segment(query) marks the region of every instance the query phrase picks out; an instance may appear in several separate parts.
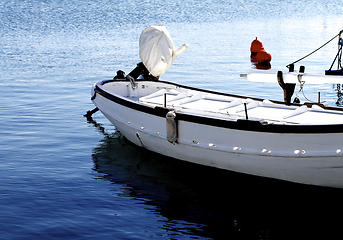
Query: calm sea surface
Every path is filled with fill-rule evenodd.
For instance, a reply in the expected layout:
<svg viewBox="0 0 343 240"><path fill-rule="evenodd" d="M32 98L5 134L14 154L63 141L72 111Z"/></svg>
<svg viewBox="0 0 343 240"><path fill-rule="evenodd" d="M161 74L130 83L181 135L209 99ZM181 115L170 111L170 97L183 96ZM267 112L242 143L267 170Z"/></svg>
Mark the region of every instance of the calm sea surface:
<svg viewBox="0 0 343 240"><path fill-rule="evenodd" d="M90 100L90 89L94 82L112 78L118 69L130 72L140 60L138 42L140 34L146 27L162 23L168 28L176 47L187 42L191 47L176 59L171 70L162 76L163 80L219 91L279 100L283 99L281 88L275 83L250 83L238 76L252 69L250 58L250 44L257 36L272 55L272 69L286 71L286 65L308 54L332 38L343 29L343 7L340 1L328 0L297 1L285 0L239 0L235 1L191 0L164 1L134 0L123 1L99 0L0 0L0 87L1 91L0 114L0 239L281 239L310 239L314 236L329 239L343 236L343 194L342 190L305 186L233 173L180 162L136 148L127 142L99 112L94 115L94 122L88 122L82 115L94 107ZM322 73L329 68L337 52L337 39L295 66L305 65L307 72ZM306 98L316 101L318 90L328 105L342 104L336 86L329 83L317 86L305 86ZM299 92L299 98L304 101L303 95Z"/></svg>

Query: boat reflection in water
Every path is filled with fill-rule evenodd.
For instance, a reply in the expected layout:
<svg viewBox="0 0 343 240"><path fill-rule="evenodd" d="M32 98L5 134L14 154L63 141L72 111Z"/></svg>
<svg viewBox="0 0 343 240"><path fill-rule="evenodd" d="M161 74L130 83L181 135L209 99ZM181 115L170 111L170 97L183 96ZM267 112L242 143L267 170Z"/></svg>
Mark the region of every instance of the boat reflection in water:
<svg viewBox="0 0 343 240"><path fill-rule="evenodd" d="M163 156L143 149L131 144L118 131L111 134L106 132L102 126L94 121L92 122L105 136L93 151L94 169L97 173L97 177L110 182L115 185L125 185L125 191L118 196L127 198L122 201L129 199L137 199L155 214L160 216L157 227L161 227L161 221L165 221L163 225L163 230L182 236L189 235L194 237L215 238L220 236L256 239L277 239L285 237L293 238L315 236L322 236L326 237L340 233L342 222L343 209L341 205L343 198L343 190L302 185L293 183L241 174L185 162ZM147 226L154 225L150 221Z"/></svg>
<svg viewBox="0 0 343 240"><path fill-rule="evenodd" d="M337 106L342 107L343 105L343 97L342 88L342 84L337 84L333 86L334 90L337 94L337 99L336 104Z"/></svg>

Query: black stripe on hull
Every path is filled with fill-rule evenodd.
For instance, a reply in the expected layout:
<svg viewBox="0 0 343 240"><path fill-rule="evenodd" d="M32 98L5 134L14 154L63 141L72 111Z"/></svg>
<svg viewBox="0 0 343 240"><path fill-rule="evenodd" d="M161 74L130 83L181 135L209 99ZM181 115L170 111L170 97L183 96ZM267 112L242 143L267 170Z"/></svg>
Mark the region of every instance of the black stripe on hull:
<svg viewBox="0 0 343 240"><path fill-rule="evenodd" d="M289 125L267 124L258 120L252 120L240 119L236 121L231 121L207 117L181 113L177 113L177 118L179 121L183 121L223 128L248 131L272 133L314 134L335 133L343 133L343 124L323 125ZM113 82L110 80L96 84L95 90L97 94L99 94L112 101L123 106L142 112L156 116L165 118L167 113L173 109L156 106L157 107L151 107L130 101L124 99L111 94L102 89L100 86L109 82ZM245 97L227 94L204 90L189 87L167 82L159 82L187 89L216 94L241 98L247 98ZM330 109L343 111L341 109L335 108L326 108ZM252 99L261 101L263 99L253 98ZM296 106L301 106L300 104L294 104ZM280 102L273 101L276 103L282 103Z"/></svg>

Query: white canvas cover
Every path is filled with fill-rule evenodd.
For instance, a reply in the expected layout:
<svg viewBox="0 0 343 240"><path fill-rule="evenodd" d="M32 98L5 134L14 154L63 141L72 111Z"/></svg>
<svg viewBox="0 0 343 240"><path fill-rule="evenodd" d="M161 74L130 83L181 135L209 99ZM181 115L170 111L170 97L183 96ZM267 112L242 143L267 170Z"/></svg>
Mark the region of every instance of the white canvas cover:
<svg viewBox="0 0 343 240"><path fill-rule="evenodd" d="M169 70L171 68L172 64L176 57L188 48L188 44L183 44L179 49L175 50L175 47L168 31L164 25L160 24L158 25L146 28L142 33L140 37L139 45L139 49L140 57L142 61L145 66L153 76L158 77Z"/></svg>

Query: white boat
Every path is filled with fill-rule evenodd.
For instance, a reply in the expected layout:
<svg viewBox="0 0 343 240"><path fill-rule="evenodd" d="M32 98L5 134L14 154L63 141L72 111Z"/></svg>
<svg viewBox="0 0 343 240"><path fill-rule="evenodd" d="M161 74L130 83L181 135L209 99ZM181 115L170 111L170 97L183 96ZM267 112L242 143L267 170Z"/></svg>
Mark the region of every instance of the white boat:
<svg viewBox="0 0 343 240"><path fill-rule="evenodd" d="M343 188L343 108L328 107L318 104L294 104L240 96L204 90L155 79L148 79L147 75L132 78L133 73L127 76L123 74L115 79L96 83L92 89L92 102L125 137L136 145L166 156L190 162L237 172L307 184Z"/></svg>

